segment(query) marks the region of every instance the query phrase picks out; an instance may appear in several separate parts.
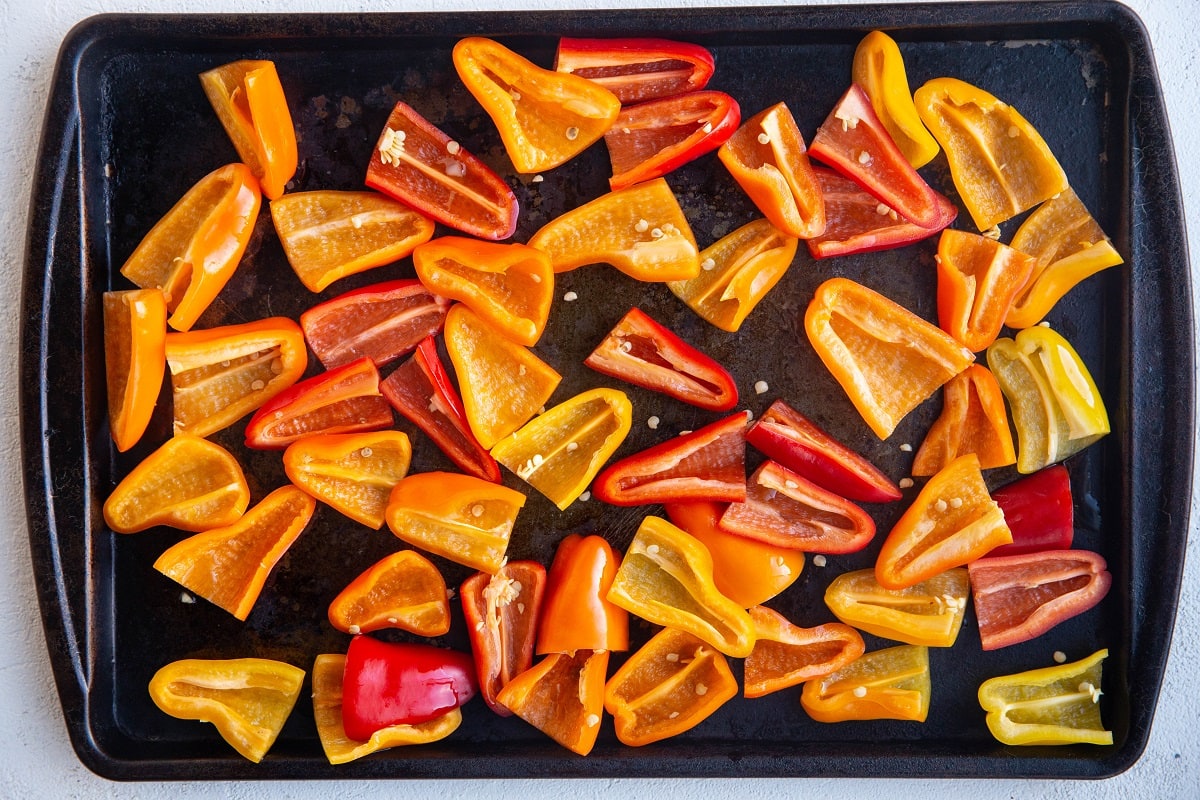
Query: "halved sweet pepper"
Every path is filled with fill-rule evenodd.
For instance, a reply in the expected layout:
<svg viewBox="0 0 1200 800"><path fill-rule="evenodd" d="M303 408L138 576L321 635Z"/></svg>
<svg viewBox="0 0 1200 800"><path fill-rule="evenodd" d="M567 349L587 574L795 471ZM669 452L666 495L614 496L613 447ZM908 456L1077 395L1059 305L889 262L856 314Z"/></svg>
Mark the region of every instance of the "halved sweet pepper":
<svg viewBox="0 0 1200 800"><path fill-rule="evenodd" d="M827 623L811 628L802 628L787 620L782 614L762 606L756 606L748 609L757 634L754 648L745 661L745 698L755 698L825 676L848 665L864 653L865 644L860 634L850 626L840 623Z"/></svg>
<svg viewBox="0 0 1200 800"><path fill-rule="evenodd" d="M481 695L489 707L499 715L508 716L512 713L497 700L499 693L515 676L531 668L547 580L546 569L538 562L527 560L508 561L493 576L481 571L464 581L459 592L475 665Z"/></svg>
<svg viewBox="0 0 1200 800"><path fill-rule="evenodd" d="M296 133L275 63L267 60L240 60L206 71L199 76L204 91L239 155L261 184L263 192L270 199L279 198L296 171L298 160Z"/></svg>
<svg viewBox="0 0 1200 800"><path fill-rule="evenodd" d="M607 541L602 536L570 534L559 543L546 580L546 593L537 638L537 654L572 653L578 650L628 650L628 612L608 600L607 596L621 561Z"/></svg>
<svg viewBox="0 0 1200 800"><path fill-rule="evenodd" d="M989 494L980 471L978 458L971 453L957 458L931 478L889 533L882 547L875 565L875 576L881 586L894 590L916 585L951 568L964 565L982 556L995 547L1013 541L1004 519L1003 513Z"/></svg>
<svg viewBox="0 0 1200 800"><path fill-rule="evenodd" d="M124 452L136 444L148 426L161 388L165 367L166 306L163 294L158 288L107 292L103 294L105 369L110 433L119 451Z"/></svg>
<svg viewBox="0 0 1200 800"><path fill-rule="evenodd" d="M645 620L691 633L727 655L744 658L752 650L755 637L753 625L747 612L738 604L721 594L714 584L711 555L699 541L663 519L649 515L643 520L621 563L608 595L610 601Z"/></svg>
<svg viewBox="0 0 1200 800"><path fill-rule="evenodd" d="M895 40L882 31L876 30L864 37L857 46L852 65L852 79L867 95L879 119L905 157L914 168L919 168L932 160L939 151L938 143L923 124L914 103L901 53Z"/></svg>
<svg viewBox="0 0 1200 800"><path fill-rule="evenodd" d="M1002 510L1013 537L1013 542L990 550L988 556L1016 555L1047 550L1065 550L1071 547L1074 533L1072 492L1069 473L1064 465L1056 464L992 491L992 496Z"/></svg>
<svg viewBox="0 0 1200 800"><path fill-rule="evenodd" d="M953 181L963 202L979 230L984 231L1067 189L1068 183L1065 173L1039 133L1016 109L980 88L954 78L943 77L928 81L915 92L914 101L921 119L945 151Z"/></svg>
<svg viewBox="0 0 1200 800"><path fill-rule="evenodd" d="M599 84L615 94L623 105L681 94L704 88L714 71L714 60L711 52L696 44L653 38L621 38L605 39L564 37L559 40L554 67L556 71L573 74Z"/></svg>
<svg viewBox="0 0 1200 800"><path fill-rule="evenodd" d="M871 568L841 574L830 583L824 595L825 604L842 622L873 635L910 644L934 647L951 647L957 639L964 618L970 588L966 569L960 567L947 570L915 585L901 589L887 589L879 584Z"/></svg>
<svg viewBox="0 0 1200 800"><path fill-rule="evenodd" d="M598 475L593 485L595 498L614 505L627 506L695 500L737 502L746 499L745 442L746 414L740 412L689 433L675 437L615 462Z"/></svg>
<svg viewBox="0 0 1200 800"><path fill-rule="evenodd" d="M330 624L339 631L355 635L390 628L400 629L425 637L442 636L450 629L450 611L446 584L441 574L433 563L414 550L402 550L381 559L351 581L330 603L327 614Z"/></svg>
<svg viewBox="0 0 1200 800"><path fill-rule="evenodd" d="M801 696L801 706L815 721L828 723L855 720L891 719L924 722L928 713L931 694L928 648L914 645L901 645L866 653L846 666L823 677L805 683Z"/></svg>
<svg viewBox="0 0 1200 800"><path fill-rule="evenodd" d="M285 472L292 483L351 519L377 530L384 524L384 513L391 490L407 473L411 459L411 446L407 434L396 429L372 432L339 434L318 434L304 437L290 444L285 451L282 459Z"/></svg>
<svg viewBox="0 0 1200 800"><path fill-rule="evenodd" d="M609 658L609 651L579 650L572 654L558 653L549 655L536 665L513 678L499 693L497 700L518 716L573 752L585 756L592 750L598 737L603 711L605 680Z"/></svg>
<svg viewBox="0 0 1200 800"><path fill-rule="evenodd" d="M246 165L238 163L224 166L201 178L150 230L121 267L120 273L142 289L157 288L162 290L170 313L168 324L176 330L185 332L191 328L233 275L249 242L261 204L261 193L258 182Z"/></svg>
<svg viewBox="0 0 1200 800"><path fill-rule="evenodd" d="M1003 326L1012 304L1031 274L1034 264L1033 258L990 238L965 231L946 229L941 234L936 258L937 268L937 302L940 327L973 352L983 351L994 341Z"/></svg>
<svg viewBox="0 0 1200 800"><path fill-rule="evenodd" d="M554 168L568 161L603 136L620 113L621 101L601 85L568 73L544 70L496 41L479 37L468 37L458 41L453 49L452 60L461 80L494 122L514 167L521 173L534 173Z"/></svg>
<svg viewBox="0 0 1200 800"><path fill-rule="evenodd" d="M615 733L619 741L630 746L641 746L670 737L694 728L737 694L737 682L724 656L707 646L704 641L684 631L665 627L629 657L607 682L604 695L605 708L614 718Z"/></svg>
<svg viewBox="0 0 1200 800"><path fill-rule="evenodd" d="M725 411L737 404L738 392L732 376L716 361L693 347L636 307L628 312L584 361L585 365L602 373L663 394L707 410Z"/></svg>
<svg viewBox="0 0 1200 800"><path fill-rule="evenodd" d="M1019 331L1014 339L997 339L989 348L987 354L988 364L1009 403L1018 440L1017 470L1025 475L1072 456L1111 431L1106 409L1089 371L1073 348L1060 334L1048 327L1036 326Z"/></svg>
<svg viewBox="0 0 1200 800"><path fill-rule="evenodd" d="M1099 701L1101 694L1102 662L1108 655L1108 649L1102 649L1079 661L989 679L979 686L978 701L985 712L988 728L997 740L1006 745L1059 745L1079 743L1107 745L1113 742L1112 732L1105 729L1101 719Z"/></svg>
<svg viewBox="0 0 1200 800"><path fill-rule="evenodd" d="M868 425L882 439L886 439L903 417L952 377L974 362L973 354L943 331L873 290L845 278L831 278L818 287L805 315L805 328L809 339L822 361L845 391Z"/></svg>
<svg viewBox="0 0 1200 800"><path fill-rule="evenodd" d="M997 468L1015 463L1016 457L1003 396L995 378L982 364L974 363L946 383L943 392L943 408L922 442L913 461L912 472L913 476L926 476L935 474L960 455L973 452L979 459L981 469Z"/></svg>

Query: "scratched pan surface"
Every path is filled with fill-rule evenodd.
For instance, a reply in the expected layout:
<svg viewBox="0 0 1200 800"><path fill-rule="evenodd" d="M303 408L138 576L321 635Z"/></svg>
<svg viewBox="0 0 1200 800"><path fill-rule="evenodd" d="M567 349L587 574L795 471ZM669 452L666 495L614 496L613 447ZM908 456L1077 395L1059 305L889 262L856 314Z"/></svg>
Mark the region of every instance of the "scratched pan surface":
<svg viewBox="0 0 1200 800"><path fill-rule="evenodd" d="M71 738L83 763L117 779L558 776L1107 776L1130 766L1146 744L1172 628L1185 541L1192 438L1191 315L1183 222L1170 140L1146 33L1130 12L1108 2L625 12L380 16L99 17L83 23L64 42L50 102L33 200L25 283L22 417L31 543L51 658ZM591 756L577 758L516 718L501 719L473 700L461 728L445 741L330 767L317 744L307 688L266 762L255 766L237 757L208 726L169 718L152 706L145 687L160 665L184 657L270 656L310 669L317 653L344 651L348 640L324 620L328 601L357 573L401 544L386 531L368 531L324 507L278 566L245 624L203 601L183 603L180 588L151 569L156 556L185 535L166 528L120 537L106 529L99 510L111 487L169 432L169 397L165 395L144 444L121 456L109 444L105 418L100 294L126 285L117 269L146 231L197 179L236 156L199 88L197 73L235 58L271 58L277 63L300 138L300 164L292 190L360 188L368 154L393 103L402 98L506 177L522 204L518 242L562 212L604 192L609 171L602 144L536 182L514 175L492 124L456 78L448 53L462 35L491 35L543 66L551 65L557 36L661 35L698 42L714 51L718 68L711 86L734 94L746 115L786 100L808 139L847 85L854 45L874 27L887 28L900 43L913 86L945 74L979 84L1013 104L1043 133L1077 190L1128 261L1077 288L1050 316L1090 367L1109 408L1114 433L1069 463L1076 500L1077 546L1101 551L1114 573L1114 588L1100 607L1027 644L983 654L970 612L955 648L931 651L933 696L928 722L814 723L799 707L797 687L752 702L737 697L692 732L638 750L619 745L607 719ZM734 336L707 326L660 286L637 284L608 267L592 266L559 277L550 324L535 351L565 375L552 403L607 381L579 363L634 303L725 363L738 379L744 407L758 413L783 396L899 480L913 458L898 445L919 443L939 409L936 397L910 415L886 443L872 436L807 344L800 319L815 286L842 274L872 286L929 319L934 316L933 240L901 250L815 263L802 248L783 281ZM974 692L986 677L1048 665L1055 650L1080 658L1107 646L1101 709L1116 742L1112 747L1004 748L989 737ZM318 300L293 277L265 212L241 268L198 327L299 313ZM647 509L617 510L579 501L562 513L531 490L509 553L548 562L559 539L570 531L599 532L623 550ZM669 176L702 247L751 219L755 212L711 154ZM821 596L835 574L872 565L884 535L916 490L901 503L869 507L881 532L867 550L814 566L770 605L806 627L831 620ZM717 417L630 387L635 423L620 456ZM285 481L277 453L246 452L239 425L213 437L243 458L255 501ZM427 439L399 420L414 442L415 471L448 465ZM413 274L408 261L336 284L323 298L365 283ZM936 187L955 197L941 156L923 172ZM457 603L453 628L438 644L468 647ZM456 587L468 570L439 560L449 584ZM1015 477L1000 470L988 477L994 487ZM653 631L634 622L635 644Z"/></svg>

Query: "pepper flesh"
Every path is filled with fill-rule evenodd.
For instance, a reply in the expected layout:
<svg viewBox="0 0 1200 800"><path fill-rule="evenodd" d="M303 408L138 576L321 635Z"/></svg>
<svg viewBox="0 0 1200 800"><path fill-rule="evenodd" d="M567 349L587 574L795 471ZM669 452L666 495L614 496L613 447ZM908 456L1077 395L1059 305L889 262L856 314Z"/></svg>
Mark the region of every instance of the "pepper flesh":
<svg viewBox="0 0 1200 800"><path fill-rule="evenodd" d="M158 288L107 292L103 294L104 341L109 430L117 449L122 452L129 450L142 436L149 424L159 395L165 369L166 304L162 292Z"/></svg>
<svg viewBox="0 0 1200 800"><path fill-rule="evenodd" d="M982 556L995 547L1012 541L1012 536L1004 520L1003 513L989 494L980 471L978 458L972 453L958 457L931 478L889 533L882 547L875 566L876 579L883 588L896 590L915 585L951 568L964 565Z"/></svg>
<svg viewBox="0 0 1200 800"><path fill-rule="evenodd" d="M1068 181L1064 171L1036 129L1012 107L980 88L954 78L935 78L916 90L914 101L921 119L945 151L952 179L965 206L980 231L989 229L1067 189Z"/></svg>
<svg viewBox="0 0 1200 800"><path fill-rule="evenodd" d="M573 752L586 756L593 748L598 736L603 709L605 679L609 657L608 651L578 650L574 654L556 653L547 656L535 666L519 674L499 692L498 701L518 716Z"/></svg>
<svg viewBox="0 0 1200 800"><path fill-rule="evenodd" d="M800 628L777 612L761 606L748 609L757 634L754 648L745 661L745 698L756 698L802 683L820 678L844 667L861 656L866 647L860 634L850 626L840 623L827 623L811 628Z"/></svg>
<svg viewBox="0 0 1200 800"><path fill-rule="evenodd" d="M937 302L940 327L973 352L983 351L997 338L1014 300L1028 280L1034 265L1033 258L990 238L964 231L946 229L940 236L937 257Z"/></svg>
<svg viewBox="0 0 1200 800"><path fill-rule="evenodd" d="M460 596L481 694L488 706L497 714L508 717L512 713L497 700L498 694L513 678L531 667L547 580L546 569L536 561L520 560L506 562L495 575L480 572L467 579L460 588Z"/></svg>
<svg viewBox="0 0 1200 800"><path fill-rule="evenodd" d="M600 39L563 37L559 39L554 66L556 71L570 73L598 84L614 93L622 104L630 104L703 89L714 72L714 60L711 52L695 44L655 38L628 38Z"/></svg>
<svg viewBox="0 0 1200 800"><path fill-rule="evenodd" d="M871 568L844 573L833 580L827 588L824 597L825 603L838 619L847 624L873 635L910 644L934 647L952 647L957 638L964 618L970 586L966 568L949 569L915 585L901 589L887 589L879 584Z"/></svg>
<svg viewBox="0 0 1200 800"><path fill-rule="evenodd" d="M852 65L852 78L854 83L862 87L879 119L905 157L914 168L920 168L932 160L939 152L939 145L923 124L914 103L901 53L895 40L882 31L876 30L864 37L857 46Z"/></svg>
<svg viewBox="0 0 1200 800"><path fill-rule="evenodd" d="M888 719L924 722L928 712L931 688L927 647L901 644L895 647L869 652L842 668L824 677L807 682L801 692L801 704L810 717L819 722Z"/></svg>
<svg viewBox="0 0 1200 800"><path fill-rule="evenodd" d="M447 589L444 579L434 564L414 550L401 550L378 561L351 581L330 603L327 614L330 624L339 631L350 634L368 633L389 628L396 628L427 637L442 636L450 629L450 613Z"/></svg>
<svg viewBox="0 0 1200 800"><path fill-rule="evenodd" d="M1104 729L1100 714L1099 702L1103 660L1108 656L1108 649L1102 649L1079 661L988 679L978 689L978 701L986 713L986 722L995 739L1006 745L1058 745L1078 743L1109 745L1113 742L1112 732Z"/></svg>
<svg viewBox="0 0 1200 800"><path fill-rule="evenodd" d="M661 518L648 516L642 522L622 561L608 595L610 601L647 621L688 631L727 655L744 658L752 650L755 636L752 622L744 609L718 591L713 581L712 557L698 540Z"/></svg>
<svg viewBox="0 0 1200 800"><path fill-rule="evenodd" d="M1072 495L1069 472L1062 464L1056 464L992 491L992 496L1003 511L1013 537L1013 542L990 550L988 556L1016 555L1047 550L1065 550L1071 547L1074 532Z"/></svg>
<svg viewBox="0 0 1200 800"><path fill-rule="evenodd" d="M623 651L628 649L628 612L608 600L607 596L619 567L620 559L602 536L570 534L559 543L546 580L546 592L537 634L537 654L558 653L573 653L580 650L596 650Z"/></svg>
<svg viewBox="0 0 1200 800"><path fill-rule="evenodd" d="M307 525L315 509L315 501L300 489L287 485L273 491L236 521L228 526L209 529L181 541L164 552L154 563L154 568L192 592L244 621L256 602L270 572Z"/></svg>
<svg viewBox="0 0 1200 800"><path fill-rule="evenodd" d="M641 746L670 737L694 728L737 694L737 682L724 656L690 633L665 627L628 658L607 682L604 694L604 707L614 718L615 733L619 741L630 746Z"/></svg>
<svg viewBox="0 0 1200 800"><path fill-rule="evenodd" d="M944 387L942 412L927 433L914 458L912 472L914 476L934 475L960 455L973 452L979 459L981 469L997 468L1015 463L1016 457L1003 396L995 377L983 366L976 362L954 377Z"/></svg>
<svg viewBox="0 0 1200 800"><path fill-rule="evenodd" d="M239 60L202 73L200 79L204 91L239 155L261 184L263 193L271 200L280 197L296 171L298 160L296 135L284 92L274 63L267 60Z"/></svg>
<svg viewBox="0 0 1200 800"><path fill-rule="evenodd" d="M407 474L411 459L411 445L406 433L394 429L374 432L342 434L320 434L304 437L290 444L283 454L284 471L293 484L355 521L377 530L382 527L388 498L393 487Z"/></svg>
<svg viewBox="0 0 1200 800"><path fill-rule="evenodd" d="M298 698L305 675L304 670L280 661L258 658L221 659L185 659L172 662L158 669L149 684L148 691L155 705L170 716L212 723L223 738L242 756L256 763L260 762L275 742Z"/></svg>
<svg viewBox="0 0 1200 800"><path fill-rule="evenodd" d="M495 41L479 37L468 37L457 41L452 52L452 60L461 80L494 122L514 167L521 173L534 173L554 168L573 158L601 137L611 127L621 110L621 102L611 91L582 77L543 69Z"/></svg>
<svg viewBox="0 0 1200 800"><path fill-rule="evenodd" d="M201 178L148 232L121 267L120 273L142 289L160 288L163 292L170 315L167 323L177 331L187 331L192 327L233 275L249 242L261 204L261 189L249 168L242 164L228 164Z"/></svg>
<svg viewBox="0 0 1200 800"><path fill-rule="evenodd" d="M826 229L825 202L808 156L804 140L788 107L782 101L758 113L744 123L718 151L718 157L763 215L778 229L789 236L806 239L821 235Z"/></svg>
<svg viewBox="0 0 1200 800"><path fill-rule="evenodd" d="M973 362L973 354L947 334L886 297L846 278L831 278L819 286L805 314L805 328L809 339L822 361L842 387L863 418L880 439L886 439L905 416L938 388Z"/></svg>

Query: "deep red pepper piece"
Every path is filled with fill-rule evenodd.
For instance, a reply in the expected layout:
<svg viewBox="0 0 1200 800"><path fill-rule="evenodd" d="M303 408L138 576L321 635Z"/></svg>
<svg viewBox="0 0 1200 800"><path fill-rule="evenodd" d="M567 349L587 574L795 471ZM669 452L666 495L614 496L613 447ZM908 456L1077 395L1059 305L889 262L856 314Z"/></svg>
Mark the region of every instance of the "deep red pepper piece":
<svg viewBox="0 0 1200 800"><path fill-rule="evenodd" d="M464 472L495 483L501 483L501 472L497 462L471 433L461 401L438 355L435 340L432 336L422 341L413 356L381 382L380 391L392 408L416 425Z"/></svg>
<svg viewBox="0 0 1200 800"><path fill-rule="evenodd" d="M352 639L347 652L343 678L342 718L346 736L354 741L368 741L376 730L396 725L417 724L436 718L466 703L477 691L472 658L465 653L422 644L384 642L360 634Z"/></svg>
<svg viewBox="0 0 1200 800"><path fill-rule="evenodd" d="M740 502L746 498L744 434L747 420L745 413L738 413L693 432L671 439L609 465L594 481L592 489L595 497L610 504L624 506L691 501Z"/></svg>
<svg viewBox="0 0 1200 800"><path fill-rule="evenodd" d="M989 558L1071 548L1073 538L1073 504L1069 474L1065 466L1058 464L1046 468L991 492L992 496L1003 512L1013 538L1013 543L999 546L987 554Z"/></svg>
<svg viewBox="0 0 1200 800"><path fill-rule="evenodd" d="M694 44L655 38L584 39L565 37L559 40L554 70L574 74L599 84L615 94L623 104L631 104L702 89L708 82L714 71L713 55L704 48Z"/></svg>
<svg viewBox="0 0 1200 800"><path fill-rule="evenodd" d="M908 162L878 118L865 91L853 83L818 130L809 148L810 154L860 185L884 204L912 223L925 227L935 227L942 216L935 192Z"/></svg>
<svg viewBox="0 0 1200 800"><path fill-rule="evenodd" d="M830 492L851 500L881 503L899 500L902 494L897 485L864 457L839 442L806 417L781 400L777 400L750 426L745 441L772 459Z"/></svg>
<svg viewBox="0 0 1200 800"><path fill-rule="evenodd" d="M364 356L349 363L299 382L272 398L255 413L246 428L245 446L256 449L281 449L304 436L375 431L391 427L395 421L390 407L380 393L379 373L371 359Z"/></svg>
<svg viewBox="0 0 1200 800"><path fill-rule="evenodd" d="M815 259L901 247L933 236L952 223L957 216L957 207L942 194L935 192L940 215L938 221L931 227L926 228L908 221L853 181L831 170L814 166L814 172L825 200L826 230L819 236L806 240L810 253Z"/></svg>
<svg viewBox="0 0 1200 800"><path fill-rule="evenodd" d="M738 391L732 375L712 358L697 350L639 309L634 307L619 322L583 363L604 374L708 410L725 411L734 407L738 400Z"/></svg>
<svg viewBox="0 0 1200 800"><path fill-rule="evenodd" d="M659 100L654 100L623 108L616 121L604 136L613 170L609 183L614 191L665 175L682 165L717 148L732 136L740 123L740 109L736 100L723 92L705 90Z"/></svg>

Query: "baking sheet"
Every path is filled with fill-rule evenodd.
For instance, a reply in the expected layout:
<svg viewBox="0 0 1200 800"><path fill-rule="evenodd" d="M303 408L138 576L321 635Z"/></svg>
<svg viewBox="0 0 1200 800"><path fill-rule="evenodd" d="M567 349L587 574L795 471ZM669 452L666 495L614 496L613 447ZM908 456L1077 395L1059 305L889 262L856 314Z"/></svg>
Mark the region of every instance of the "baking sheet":
<svg viewBox="0 0 1200 800"><path fill-rule="evenodd" d="M1173 624L1185 542L1193 424L1192 333L1186 242L1171 144L1146 32L1129 10L1112 3L980 4L586 12L376 15L101 16L82 22L63 44L46 118L26 253L21 413L31 547L51 658L72 742L85 765L115 779L604 776L1107 776L1132 765L1146 744ZM1127 260L1075 289L1049 317L1086 361L1108 406L1114 433L1069 462L1076 502L1076 546L1100 551L1114 573L1114 587L1102 605L1029 643L983 654L970 612L954 649L930 651L934 694L927 722L814 723L798 706L799 687L754 701L737 698L685 735L637 749L620 746L607 719L592 755L576 757L516 718L500 719L475 699L456 734L434 745L397 749L333 768L316 740L307 688L270 755L258 766L238 758L210 726L168 718L152 705L145 688L156 669L175 658L263 656L310 668L316 653L343 652L349 640L325 622L327 603L354 575L401 544L386 531L368 531L324 507L273 573L245 624L203 601L181 603L181 588L151 569L155 557L186 534L163 528L123 537L106 530L99 509L116 482L170 432L168 395L139 447L117 455L106 428L100 293L127 286L117 270L146 231L198 178L237 157L199 88L198 72L238 58L271 58L278 67L300 139L300 165L291 190L360 188L368 154L395 100L403 99L507 178L522 205L517 242L560 213L604 192L609 169L602 144L535 183L513 173L490 121L456 78L448 52L465 35L491 36L545 67L551 65L557 36L667 36L711 48L718 66L711 85L737 97L745 116L785 99L808 139L847 86L853 47L872 28L884 28L900 43L912 87L944 74L976 83L1019 108L1047 139L1078 193ZM607 381L579 363L634 302L732 369L747 407L757 414L781 396L898 479L912 462L900 443L918 444L939 410L936 398L919 407L885 443L873 437L806 343L800 319L815 286L834 274L858 279L928 318L934 318L934 239L902 250L816 262L801 249L786 277L735 336L710 328L660 286L642 285L600 265L558 276L555 295L576 291L578 303L556 302L537 353L565 375L552 403ZM1006 748L990 738L974 690L987 677L1048 665L1055 649L1079 658L1108 646L1101 711L1116 740L1112 747ZM339 282L317 298L291 273L264 209L244 263L197 328L299 311L354 286L412 274L408 261ZM614 509L579 501L563 513L531 489L509 555L547 561L566 532L600 532L623 550L647 509ZM711 154L669 175L702 248L757 214ZM898 504L868 507L881 531L868 549L814 566L770 605L805 627L833 619L820 598L835 574L872 565L888 529L914 494ZM718 417L630 387L635 426L618 457ZM284 481L278 454L245 451L239 425L213 437L243 460L255 502ZM401 420L414 441L414 472L448 466L428 440ZM922 172L955 200L943 157ZM468 647L459 613L442 644ZM438 560L452 587L469 571ZM993 487L1016 477L1003 469L988 475ZM634 622L635 646L653 631ZM867 635L869 650L889 644Z"/></svg>

